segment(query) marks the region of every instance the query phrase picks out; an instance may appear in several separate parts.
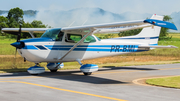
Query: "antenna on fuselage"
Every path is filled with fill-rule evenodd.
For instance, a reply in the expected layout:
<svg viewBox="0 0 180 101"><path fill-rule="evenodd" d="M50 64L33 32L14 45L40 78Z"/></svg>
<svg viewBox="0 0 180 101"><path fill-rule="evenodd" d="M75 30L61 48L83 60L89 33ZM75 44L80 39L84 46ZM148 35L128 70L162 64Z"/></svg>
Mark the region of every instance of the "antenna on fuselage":
<svg viewBox="0 0 180 101"><path fill-rule="evenodd" d="M86 23L88 19L86 20L85 20L83 24L82 25L82 26Z"/></svg>
<svg viewBox="0 0 180 101"><path fill-rule="evenodd" d="M74 21L67 27L71 27L72 25L72 23L73 25L75 21Z"/></svg>

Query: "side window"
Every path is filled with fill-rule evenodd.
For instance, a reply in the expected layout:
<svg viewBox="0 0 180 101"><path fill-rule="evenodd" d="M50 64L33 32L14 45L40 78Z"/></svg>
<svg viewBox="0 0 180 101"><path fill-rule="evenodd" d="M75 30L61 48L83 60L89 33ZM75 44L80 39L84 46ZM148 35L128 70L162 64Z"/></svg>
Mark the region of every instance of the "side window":
<svg viewBox="0 0 180 101"><path fill-rule="evenodd" d="M84 43L89 43L96 42L95 38L92 36L88 36L84 41Z"/></svg>
<svg viewBox="0 0 180 101"><path fill-rule="evenodd" d="M66 34L66 36L65 41L68 42L75 43L81 40L82 39L82 35L76 34Z"/></svg>
<svg viewBox="0 0 180 101"><path fill-rule="evenodd" d="M61 32L57 35L55 40L58 41L62 41L62 40L64 33L64 32L59 31Z"/></svg>

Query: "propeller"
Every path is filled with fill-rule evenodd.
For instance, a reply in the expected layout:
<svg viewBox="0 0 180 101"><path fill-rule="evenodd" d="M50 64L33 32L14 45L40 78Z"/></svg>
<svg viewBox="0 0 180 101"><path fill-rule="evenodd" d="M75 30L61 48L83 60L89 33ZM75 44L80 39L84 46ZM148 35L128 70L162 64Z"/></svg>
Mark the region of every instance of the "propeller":
<svg viewBox="0 0 180 101"><path fill-rule="evenodd" d="M21 24L19 30L19 31L17 35L17 38L16 45L14 45L12 44L16 44L14 43L10 44L12 45L16 47L14 61L13 68L17 68L16 64L16 60L17 50L19 47L16 46L21 46L20 37L21 39ZM19 43L19 44L18 45L18 43Z"/></svg>
<svg viewBox="0 0 180 101"><path fill-rule="evenodd" d="M17 50L17 49L21 49L21 48L25 47L25 46L24 42L22 42L20 41L21 35L21 26L20 24L19 32L17 34L17 41L16 42L11 44L12 46L16 47L16 52Z"/></svg>

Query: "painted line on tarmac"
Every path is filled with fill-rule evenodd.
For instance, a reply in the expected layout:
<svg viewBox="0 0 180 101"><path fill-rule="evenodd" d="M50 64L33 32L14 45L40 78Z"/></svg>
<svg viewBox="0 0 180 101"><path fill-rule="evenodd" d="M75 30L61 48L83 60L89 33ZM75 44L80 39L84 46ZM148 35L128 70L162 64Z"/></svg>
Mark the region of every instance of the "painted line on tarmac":
<svg viewBox="0 0 180 101"><path fill-rule="evenodd" d="M173 77L180 76L180 75L174 75L172 76L166 76L156 77L142 78L136 79L132 81L134 84L145 86L154 86L156 85L151 85L144 83L146 82L141 83L140 81L143 81L149 79L160 78Z"/></svg>
<svg viewBox="0 0 180 101"><path fill-rule="evenodd" d="M79 94L85 95L92 96L96 97L101 98L112 100L119 101L128 101L126 100L115 98L105 96L93 94L82 92L76 91L65 89L53 87L44 85L37 84L28 82L16 81L0 81L1 82L8 82L19 83L31 85L38 86L46 88L58 90L63 91L74 93Z"/></svg>
<svg viewBox="0 0 180 101"><path fill-rule="evenodd" d="M16 77L18 78L14 77L16 78L6 78L0 79L1 80L10 80L19 79L23 79L36 78L42 78L40 77Z"/></svg>

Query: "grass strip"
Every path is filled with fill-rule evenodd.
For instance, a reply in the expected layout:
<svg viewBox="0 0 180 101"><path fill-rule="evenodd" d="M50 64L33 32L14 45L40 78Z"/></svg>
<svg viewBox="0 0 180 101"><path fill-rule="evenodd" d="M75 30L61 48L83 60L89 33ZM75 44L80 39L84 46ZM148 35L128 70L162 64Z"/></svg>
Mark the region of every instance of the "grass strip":
<svg viewBox="0 0 180 101"><path fill-rule="evenodd" d="M180 76L176 76L172 77L168 77L160 78L155 78L146 80L146 83L152 85L163 87L173 88L177 88L180 89Z"/></svg>

